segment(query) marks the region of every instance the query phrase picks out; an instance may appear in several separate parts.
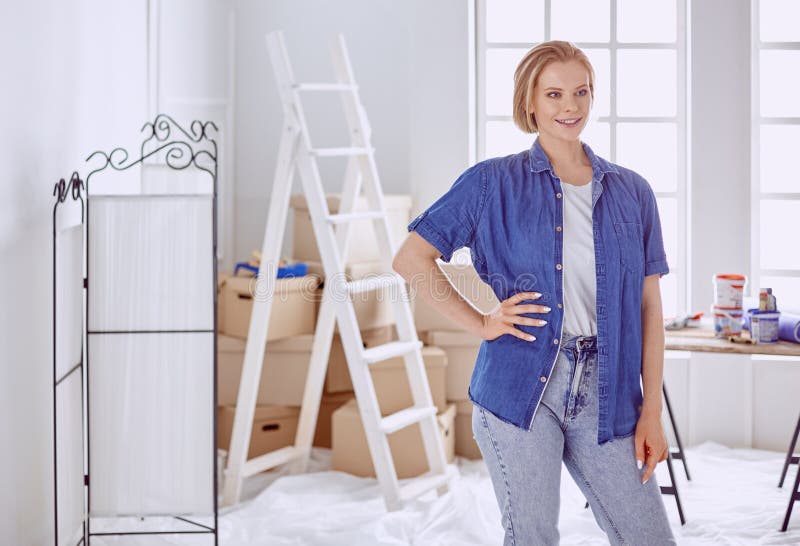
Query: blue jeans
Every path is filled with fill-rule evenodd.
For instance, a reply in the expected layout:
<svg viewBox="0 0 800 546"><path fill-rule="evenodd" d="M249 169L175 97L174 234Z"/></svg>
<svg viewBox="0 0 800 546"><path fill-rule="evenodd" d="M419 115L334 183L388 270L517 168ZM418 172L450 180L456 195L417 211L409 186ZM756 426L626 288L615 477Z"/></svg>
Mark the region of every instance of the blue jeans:
<svg viewBox="0 0 800 546"><path fill-rule="evenodd" d="M598 445L597 336L577 336L564 332L560 352L529 431L503 421L478 405L474 406L472 425L474 435L488 468L502 517L506 546L557 545L559 541L558 521L560 502L560 484L562 460L589 503L597 522L612 544L660 546L675 544L655 474L643 486L640 479L646 469L639 470L636 465L633 434Z"/></svg>

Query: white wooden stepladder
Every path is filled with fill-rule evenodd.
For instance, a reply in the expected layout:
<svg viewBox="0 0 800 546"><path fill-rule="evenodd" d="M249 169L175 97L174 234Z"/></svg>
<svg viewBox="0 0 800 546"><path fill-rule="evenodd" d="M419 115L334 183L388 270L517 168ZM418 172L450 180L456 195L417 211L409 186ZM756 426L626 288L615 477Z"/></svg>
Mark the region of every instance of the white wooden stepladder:
<svg viewBox="0 0 800 546"><path fill-rule="evenodd" d="M395 249L391 240L382 190L370 141L370 129L354 78L343 36L339 34L332 47L337 83L299 84L295 82L281 31L267 34L267 44L284 111L284 121L258 276L258 296L254 300L229 454L222 503L228 505L239 502L243 478L294 460L296 470L304 471L309 459L334 331L337 323L375 471L388 510L398 510L405 502L433 489L445 492L453 475L447 465L435 407L432 400L404 280L391 269ZM293 445L247 460L250 438L274 292L295 167L299 171L325 273L325 280L297 432ZM313 149L300 98L301 92L337 92L342 101L351 139L349 147ZM364 348L351 295L390 288L398 340L368 349ZM399 356L403 356L414 405L385 417L381 415L369 368L370 364ZM355 281L346 281L344 264L351 221L372 219L381 253L382 274ZM387 439L387 435L417 423L420 427L429 472L400 486ZM324 156L348 156L348 163L338 213L330 215L316 159ZM369 210L353 213L362 185Z"/></svg>

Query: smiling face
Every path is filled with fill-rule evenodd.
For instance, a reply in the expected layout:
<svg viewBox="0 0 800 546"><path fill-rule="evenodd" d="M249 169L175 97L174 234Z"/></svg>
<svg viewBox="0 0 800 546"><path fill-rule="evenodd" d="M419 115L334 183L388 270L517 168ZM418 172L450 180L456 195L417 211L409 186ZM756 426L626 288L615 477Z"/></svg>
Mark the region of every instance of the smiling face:
<svg viewBox="0 0 800 546"><path fill-rule="evenodd" d="M583 64L575 59L567 62L554 61L548 64L539 75L528 105L528 111L534 114L540 135L549 138L571 141L579 140L581 132L585 126L592 106L592 97L589 85L590 79L589 73Z"/></svg>

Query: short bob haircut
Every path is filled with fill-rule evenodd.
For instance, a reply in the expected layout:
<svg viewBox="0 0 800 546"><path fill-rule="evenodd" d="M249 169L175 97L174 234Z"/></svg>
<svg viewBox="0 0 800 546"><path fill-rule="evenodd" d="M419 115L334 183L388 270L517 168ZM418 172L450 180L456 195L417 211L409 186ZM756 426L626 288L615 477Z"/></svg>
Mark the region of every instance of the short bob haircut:
<svg viewBox="0 0 800 546"><path fill-rule="evenodd" d="M516 126L526 133L538 133L538 126L533 113L528 113L528 106L539 76L545 67L552 62L565 62L576 60L582 63L589 73L589 86L592 99L594 102L594 82L595 76L593 68L585 53L572 43L565 41L547 41L539 44L528 51L519 64L514 75L513 108L513 120Z"/></svg>

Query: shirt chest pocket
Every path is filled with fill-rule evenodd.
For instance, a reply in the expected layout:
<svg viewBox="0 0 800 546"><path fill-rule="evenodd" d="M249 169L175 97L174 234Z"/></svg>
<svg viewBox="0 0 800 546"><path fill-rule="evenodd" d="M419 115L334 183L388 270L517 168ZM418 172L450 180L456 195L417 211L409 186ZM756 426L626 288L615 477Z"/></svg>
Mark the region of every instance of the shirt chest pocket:
<svg viewBox="0 0 800 546"><path fill-rule="evenodd" d="M642 224L634 222L616 222L614 226L619 246L621 263L626 269L634 273L641 274L644 269L644 254L643 233Z"/></svg>

